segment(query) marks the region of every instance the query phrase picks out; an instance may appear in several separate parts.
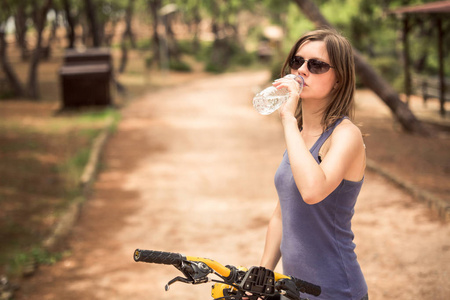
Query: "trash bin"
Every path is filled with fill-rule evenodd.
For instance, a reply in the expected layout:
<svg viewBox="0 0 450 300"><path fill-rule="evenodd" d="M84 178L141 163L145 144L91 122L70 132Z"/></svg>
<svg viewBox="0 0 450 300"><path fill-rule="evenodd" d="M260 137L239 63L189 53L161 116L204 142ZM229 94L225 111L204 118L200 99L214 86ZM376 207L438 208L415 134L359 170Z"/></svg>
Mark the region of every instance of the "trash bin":
<svg viewBox="0 0 450 300"><path fill-rule="evenodd" d="M107 106L111 104L111 100L110 87L111 69L109 65L105 63L98 64L76 65L63 66L60 70L60 74L62 90L63 108L73 108L85 106Z"/></svg>
<svg viewBox="0 0 450 300"><path fill-rule="evenodd" d="M67 50L64 59L64 63L59 72L62 95L63 108L73 108L89 106L109 106L112 102L111 90L112 74L112 69L111 56L108 50L102 49L89 49L85 51Z"/></svg>
<svg viewBox="0 0 450 300"><path fill-rule="evenodd" d="M85 50L67 49L65 53L64 60L64 65L95 64L100 62L104 63L108 63L112 67L111 59L111 55L109 49L105 48L90 48Z"/></svg>

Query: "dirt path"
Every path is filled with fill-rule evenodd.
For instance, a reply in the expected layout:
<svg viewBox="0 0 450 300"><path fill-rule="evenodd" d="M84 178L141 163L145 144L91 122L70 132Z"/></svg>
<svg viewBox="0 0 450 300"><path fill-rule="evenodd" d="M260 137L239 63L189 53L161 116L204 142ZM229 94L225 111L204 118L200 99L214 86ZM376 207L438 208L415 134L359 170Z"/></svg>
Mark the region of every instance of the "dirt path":
<svg viewBox="0 0 450 300"><path fill-rule="evenodd" d="M258 264L262 251L267 223L277 198L272 179L284 149L281 128L276 115L265 117L254 112L250 102L255 83L264 83L267 73L237 73L202 79L152 93L124 109L124 116L117 132L108 143L104 157L104 169L99 176L91 198L83 209L81 220L74 229L70 242L72 255L50 267L42 267L35 276L25 281L16 299L186 299L209 299L210 285L198 286L174 285L169 292L164 292L164 284L179 274L172 267L133 263L132 255L135 248L162 250L212 258L226 264L251 266ZM353 225L356 236L357 252L370 289L370 299L450 299L450 227L432 220L426 208L375 174L368 173L357 207Z"/></svg>

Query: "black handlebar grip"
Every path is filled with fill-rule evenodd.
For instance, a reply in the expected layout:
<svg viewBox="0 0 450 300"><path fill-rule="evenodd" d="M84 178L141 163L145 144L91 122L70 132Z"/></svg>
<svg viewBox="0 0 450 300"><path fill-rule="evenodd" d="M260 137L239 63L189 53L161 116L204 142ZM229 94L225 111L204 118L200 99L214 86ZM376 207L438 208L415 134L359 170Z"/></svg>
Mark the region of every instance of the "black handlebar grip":
<svg viewBox="0 0 450 300"><path fill-rule="evenodd" d="M298 289L299 287L300 292L307 293L311 295L318 296L321 294L321 287L311 283L292 277L297 287Z"/></svg>
<svg viewBox="0 0 450 300"><path fill-rule="evenodd" d="M172 265L177 266L181 265L183 259L182 255L178 253L164 252L159 251L147 250L136 249L134 252L134 260L137 262L141 261L142 262L161 264Z"/></svg>

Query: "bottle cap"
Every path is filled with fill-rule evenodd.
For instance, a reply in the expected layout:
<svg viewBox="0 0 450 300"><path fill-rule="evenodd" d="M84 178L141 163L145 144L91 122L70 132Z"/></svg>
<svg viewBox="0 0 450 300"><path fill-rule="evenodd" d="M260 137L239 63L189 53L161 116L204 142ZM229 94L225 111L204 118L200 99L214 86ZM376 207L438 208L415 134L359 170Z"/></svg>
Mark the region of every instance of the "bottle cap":
<svg viewBox="0 0 450 300"><path fill-rule="evenodd" d="M300 75L288 74L283 78L293 79L297 81L303 88L304 85L304 78Z"/></svg>

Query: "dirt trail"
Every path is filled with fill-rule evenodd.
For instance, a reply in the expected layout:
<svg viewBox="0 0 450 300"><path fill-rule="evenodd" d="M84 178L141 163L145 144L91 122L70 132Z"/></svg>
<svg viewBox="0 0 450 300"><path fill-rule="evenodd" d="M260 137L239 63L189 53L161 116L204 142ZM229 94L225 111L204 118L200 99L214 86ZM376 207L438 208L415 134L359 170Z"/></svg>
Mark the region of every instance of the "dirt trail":
<svg viewBox="0 0 450 300"><path fill-rule="evenodd" d="M251 108L250 100L255 88L255 82L263 84L267 78L267 72L229 74L201 79L150 94L124 108L123 118L116 133L107 144L102 171L99 175L90 199L84 207L81 219L73 231L69 244L73 254L51 267L41 267L36 275L25 281L16 298L21 299L186 299L209 299L210 285L198 286L174 285L169 292L164 292L165 283L179 274L171 267L135 263L132 258L133 249L140 248L179 252L189 255L209 257L225 264L252 266L258 264L262 251L267 223L274 207L277 197L272 178L284 152L282 132L277 116L260 116ZM427 208L412 199L403 192L373 173L368 173L357 206L353 225L356 236L357 252L370 289L370 299L450 299L450 227L432 220Z"/></svg>

